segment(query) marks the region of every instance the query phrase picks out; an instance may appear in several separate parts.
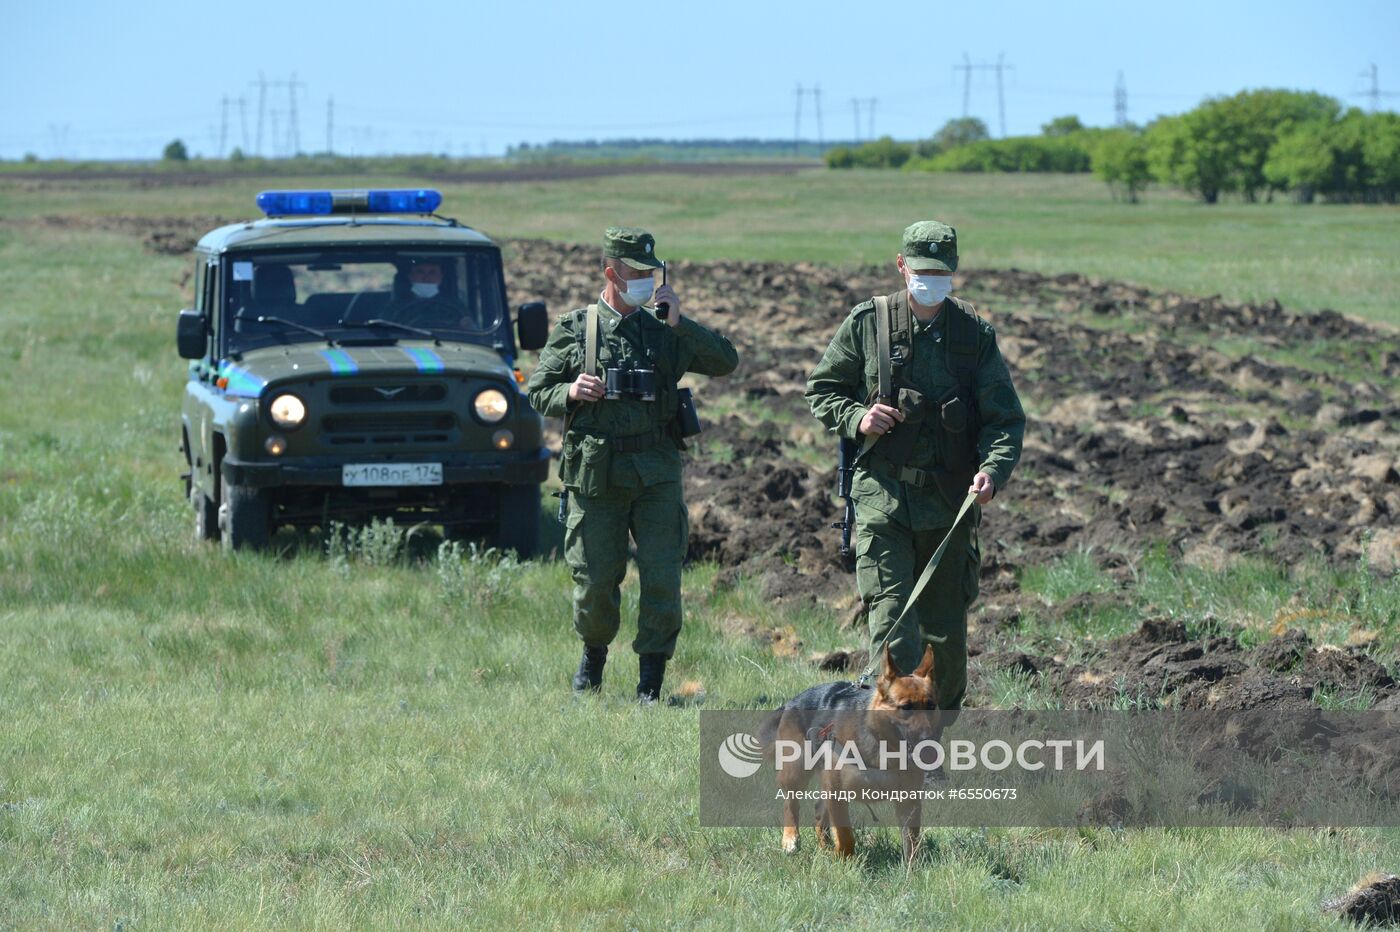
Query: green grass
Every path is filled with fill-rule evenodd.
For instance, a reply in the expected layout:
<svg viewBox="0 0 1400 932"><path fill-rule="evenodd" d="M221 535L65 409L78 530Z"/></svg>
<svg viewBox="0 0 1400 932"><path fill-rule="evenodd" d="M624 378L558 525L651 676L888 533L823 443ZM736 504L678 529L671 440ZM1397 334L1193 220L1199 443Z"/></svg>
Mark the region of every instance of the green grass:
<svg viewBox="0 0 1400 932"><path fill-rule="evenodd" d="M857 860L841 864L810 844L793 859L779 855L777 830L702 830L697 826L697 707L766 708L825 676L734 631L792 626L807 652L851 645L834 612L771 603L752 582L721 589L713 566L686 572L687 625L669 683L696 682L704 698L646 712L628 702L637 666L621 637L603 697L575 702L565 687L578 649L568 621L569 575L558 562L516 566L466 552L408 558L382 529L353 545L290 540L284 555L228 554L195 542L178 480L178 399L185 369L173 352L173 321L185 259L151 256L122 235L0 226L0 632L0 928L452 927L519 924L610 928L888 926L904 922L957 927L1309 927L1323 923L1318 904L1370 870L1400 864L1400 834L1379 830L930 830L920 863L906 873L892 832L862 832ZM1140 567L1140 597L1179 612L1264 618L1302 588L1304 607L1332 605L1349 620L1304 616L1298 623L1327 638L1345 637L1353 617L1395 619L1396 591L1368 578L1301 574L1250 564L1219 574L1183 569L1150 554ZM159 194L104 194L100 209L176 214L212 192L181 189ZM1105 585L1085 555L1028 582L1057 599ZM997 702L1034 704L1036 691L1013 678L989 686ZM624 597L625 633L637 609L634 581Z"/></svg>
<svg viewBox="0 0 1400 932"><path fill-rule="evenodd" d="M1254 301L1277 298L1295 312L1331 308L1377 321L1400 324L1400 280L1393 273L1393 256L1400 252L1400 212L1393 206L1224 203L1209 207L1170 189L1155 189L1140 206L1115 203L1103 184L1083 175L974 175L813 169L790 175L695 177L646 174L554 182L446 184L444 212L496 235L598 242L604 227L622 222L651 227L668 256L696 259L741 258L833 264L892 263L903 227L913 220L935 215L959 227L962 265L968 269L1016 267L1050 273L1074 272L1188 293ZM307 179L250 178L179 187L133 188L129 182L56 180L39 183L0 179L0 217L21 217L51 214L218 215L239 218L253 214L252 194L264 187L306 187ZM357 177L313 179L316 186L363 186L375 183L414 183L415 179Z"/></svg>

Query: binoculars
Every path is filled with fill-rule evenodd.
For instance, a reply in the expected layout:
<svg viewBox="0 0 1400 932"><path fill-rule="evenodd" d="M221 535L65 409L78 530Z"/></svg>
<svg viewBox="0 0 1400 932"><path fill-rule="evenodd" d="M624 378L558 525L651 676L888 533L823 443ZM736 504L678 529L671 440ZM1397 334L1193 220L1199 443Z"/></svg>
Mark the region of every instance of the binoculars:
<svg viewBox="0 0 1400 932"><path fill-rule="evenodd" d="M654 369L630 368L606 368L605 373L605 400L616 400L628 395L647 402L656 401L656 378Z"/></svg>

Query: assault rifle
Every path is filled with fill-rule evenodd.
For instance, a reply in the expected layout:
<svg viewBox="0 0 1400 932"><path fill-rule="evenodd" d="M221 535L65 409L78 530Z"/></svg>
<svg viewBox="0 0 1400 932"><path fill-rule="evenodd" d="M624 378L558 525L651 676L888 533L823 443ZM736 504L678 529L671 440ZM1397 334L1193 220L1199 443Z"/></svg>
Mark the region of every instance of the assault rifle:
<svg viewBox="0 0 1400 932"><path fill-rule="evenodd" d="M838 483L837 494L845 500L843 520L832 524L832 528L841 530L840 555L846 558L850 553L851 534L855 524L855 511L852 496L852 485L855 465L860 449L860 444L853 440L841 439L839 445L838 468Z"/></svg>

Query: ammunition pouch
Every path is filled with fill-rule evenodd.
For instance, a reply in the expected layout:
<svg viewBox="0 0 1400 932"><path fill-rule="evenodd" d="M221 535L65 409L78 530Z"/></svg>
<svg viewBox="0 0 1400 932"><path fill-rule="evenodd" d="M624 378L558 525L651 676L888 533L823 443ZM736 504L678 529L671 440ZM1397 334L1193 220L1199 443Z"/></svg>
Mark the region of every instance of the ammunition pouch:
<svg viewBox="0 0 1400 932"><path fill-rule="evenodd" d="M938 431L940 452L944 467L940 472L939 486L950 503L955 503L963 498L977 470L976 439L976 413L971 403L959 395L959 390L954 388L939 401L939 419L942 429Z"/></svg>
<svg viewBox="0 0 1400 932"><path fill-rule="evenodd" d="M586 497L594 497L602 494L608 489L613 448L608 437L572 431L565 436L561 453L560 478L566 489L573 490Z"/></svg>
<svg viewBox="0 0 1400 932"><path fill-rule="evenodd" d="M884 459L897 468L908 462L919 434L928 415L928 405L924 394L912 389L902 388L898 391L897 406L905 417L904 421L896 424L877 441L875 449Z"/></svg>
<svg viewBox="0 0 1400 932"><path fill-rule="evenodd" d="M675 419L679 436L682 440L700 434L702 429L692 391L688 388L677 389L678 405Z"/></svg>

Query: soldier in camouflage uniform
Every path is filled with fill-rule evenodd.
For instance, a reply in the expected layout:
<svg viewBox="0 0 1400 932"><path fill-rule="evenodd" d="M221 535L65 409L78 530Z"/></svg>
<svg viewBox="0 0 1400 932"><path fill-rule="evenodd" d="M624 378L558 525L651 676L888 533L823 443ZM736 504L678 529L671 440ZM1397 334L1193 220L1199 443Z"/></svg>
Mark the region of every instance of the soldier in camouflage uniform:
<svg viewBox="0 0 1400 932"><path fill-rule="evenodd" d="M722 377L734 371L739 357L729 340L681 314L681 302L668 284L654 290L655 305L668 306L663 320L645 303L653 297L654 271L661 266L651 234L636 228L610 228L605 235L603 266L604 288L597 304L596 370L585 371L588 307L565 314L558 320L527 387L530 401L543 415L566 418L559 474L569 497L564 554L574 577L574 626L584 645L583 657L572 684L577 692L600 690L608 647L619 629L620 587L625 575L630 536L635 542L640 588L638 631L632 646L639 656L638 698L647 703L658 700L667 660L672 656L682 623L681 570L688 542L688 516L682 493L677 383L686 372ZM654 400L637 391L607 398L605 375L608 369L654 371Z"/></svg>
<svg viewBox="0 0 1400 932"><path fill-rule="evenodd" d="M922 570L951 526L965 496L975 492L977 505L986 504L1006 484L1021 453L1025 417L991 325L977 318L971 305L949 295L957 258L956 231L944 224L926 220L907 227L896 264L906 287L888 296L893 398L878 398L877 299L856 306L839 329L808 382L806 395L814 415L839 437L864 444L851 486L857 516L856 567L858 588L869 609L869 632L873 646L886 637L895 662L906 674L918 665L926 643L933 646L940 709L960 709L966 686L966 611L978 593L980 506L961 521L928 587L899 629L891 632Z"/></svg>

